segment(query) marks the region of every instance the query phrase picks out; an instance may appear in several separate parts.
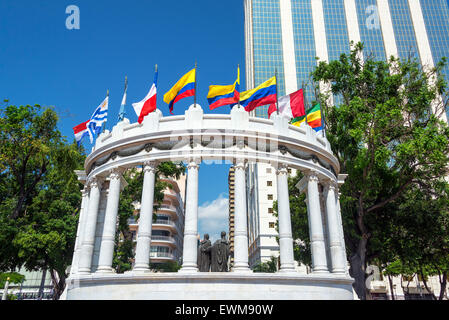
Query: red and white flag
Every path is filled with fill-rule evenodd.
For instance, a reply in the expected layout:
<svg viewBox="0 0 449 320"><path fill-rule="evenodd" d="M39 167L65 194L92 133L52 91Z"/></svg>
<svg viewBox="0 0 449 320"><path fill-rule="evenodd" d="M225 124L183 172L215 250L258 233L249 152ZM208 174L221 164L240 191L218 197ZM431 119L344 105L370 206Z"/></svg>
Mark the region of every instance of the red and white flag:
<svg viewBox="0 0 449 320"><path fill-rule="evenodd" d="M299 117L305 116L304 97L303 93L303 89L302 89L283 97L279 98L278 102L279 108L279 114L289 120ZM272 113L277 111L276 104L271 104L268 110L268 117L270 118Z"/></svg>
<svg viewBox="0 0 449 320"><path fill-rule="evenodd" d="M91 144L92 142L93 144L93 138L89 129L88 128L88 123L91 121L89 120L73 128L76 141L77 141L78 146L80 145L82 140L84 137L89 136Z"/></svg>
<svg viewBox="0 0 449 320"><path fill-rule="evenodd" d="M157 82L158 72L156 71L155 73L154 82L149 92L145 98L141 101L137 103L132 104L133 107L138 117L138 122L141 123L143 122L145 116L152 112L156 110L157 98Z"/></svg>

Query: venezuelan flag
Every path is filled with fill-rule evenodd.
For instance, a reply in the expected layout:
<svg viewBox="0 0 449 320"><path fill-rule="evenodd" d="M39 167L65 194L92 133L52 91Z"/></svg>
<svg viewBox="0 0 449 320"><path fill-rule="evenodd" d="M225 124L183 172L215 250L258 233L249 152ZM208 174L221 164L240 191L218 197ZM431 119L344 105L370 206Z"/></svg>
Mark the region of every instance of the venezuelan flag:
<svg viewBox="0 0 449 320"><path fill-rule="evenodd" d="M195 94L196 71L196 67L182 77L164 96L164 100L169 106L170 113L172 114L173 109L173 105L180 100L187 97L194 96Z"/></svg>
<svg viewBox="0 0 449 320"><path fill-rule="evenodd" d="M308 125L314 129L317 132L323 129L322 124L321 112L321 108L320 104L317 104L316 106L311 109L307 111L307 117ZM298 127L303 123L306 121L306 116L304 116L293 119L291 124Z"/></svg>
<svg viewBox="0 0 449 320"><path fill-rule="evenodd" d="M211 85L209 88L209 92L207 97L211 110L222 106L236 104L239 102L240 94L240 71L238 67L238 74L236 82L232 85L220 86L222 85Z"/></svg>
<svg viewBox="0 0 449 320"><path fill-rule="evenodd" d="M274 103L276 103L276 77L273 77L268 80L257 87L251 90L245 91L240 94L240 103L245 109L245 110L249 112L260 106L267 105Z"/></svg>

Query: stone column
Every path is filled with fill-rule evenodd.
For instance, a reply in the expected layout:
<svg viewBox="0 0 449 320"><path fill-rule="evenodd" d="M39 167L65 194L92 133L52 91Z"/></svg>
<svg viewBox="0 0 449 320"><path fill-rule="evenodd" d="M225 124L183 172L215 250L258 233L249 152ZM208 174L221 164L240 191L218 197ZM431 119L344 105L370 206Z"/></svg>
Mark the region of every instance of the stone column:
<svg viewBox="0 0 449 320"><path fill-rule="evenodd" d="M183 262L182 267L178 272L198 272L197 259L198 251L197 253L198 217L198 173L200 160L196 159L191 159L188 165L186 204L184 234L183 255Z"/></svg>
<svg viewBox="0 0 449 320"><path fill-rule="evenodd" d="M235 171L235 206L234 221L235 225L234 240L234 261L233 272L250 272L248 261L248 246L247 223L246 185L245 164L244 159L237 159L234 167Z"/></svg>
<svg viewBox="0 0 449 320"><path fill-rule="evenodd" d="M157 164L153 162L145 162L143 170L144 172L144 178L140 214L137 238L135 261L133 271L142 272L149 271L150 252L152 228L152 223L154 199L155 175Z"/></svg>
<svg viewBox="0 0 449 320"><path fill-rule="evenodd" d="M82 194L82 199L77 230L76 240L75 244L74 253L72 261L70 274L76 274L78 271L79 259L82 246L82 240L84 232L85 222L87 213L89 196L89 190L86 185L81 192Z"/></svg>
<svg viewBox="0 0 449 320"><path fill-rule="evenodd" d="M108 273L113 273L112 264L115 242L116 228L118 208L119 204L121 176L119 169L112 169L108 178L110 179L109 186L109 190L106 207L103 231L101 242L99 258L99 264L97 272Z"/></svg>
<svg viewBox="0 0 449 320"><path fill-rule="evenodd" d="M97 218L99 206L101 188L103 181L96 177L94 177L90 182L90 190L89 203L84 231L82 238L82 245L80 258L78 272L80 274L90 274L91 272L92 256L94 248L95 234L96 230Z"/></svg>
<svg viewBox="0 0 449 320"><path fill-rule="evenodd" d="M307 192L309 229L311 245L312 259L312 268L314 273L328 273L326 254L322 219L318 184L319 178L315 172L310 172L307 176L308 181L307 188Z"/></svg>
<svg viewBox="0 0 449 320"><path fill-rule="evenodd" d="M344 265L344 272L346 273L348 272L348 268L347 264L348 264L346 253L346 248L345 243L343 226L341 214L340 201L340 194L337 189L336 201L336 205L338 221L338 226L340 239L342 247L341 254L341 260L343 261Z"/></svg>
<svg viewBox="0 0 449 320"><path fill-rule="evenodd" d="M344 264L342 260L342 247L339 227L339 223L338 214L336 206L336 194L337 186L334 182L330 181L325 186L325 191L326 207L327 211L326 213L328 229L328 234L330 250L332 273L345 273L345 268Z"/></svg>
<svg viewBox="0 0 449 320"><path fill-rule="evenodd" d="M293 249L293 242L291 220L291 216L289 202L288 179L288 172L287 167L283 165L279 165L277 171L277 187L278 209L279 234L280 254L280 272L295 272Z"/></svg>

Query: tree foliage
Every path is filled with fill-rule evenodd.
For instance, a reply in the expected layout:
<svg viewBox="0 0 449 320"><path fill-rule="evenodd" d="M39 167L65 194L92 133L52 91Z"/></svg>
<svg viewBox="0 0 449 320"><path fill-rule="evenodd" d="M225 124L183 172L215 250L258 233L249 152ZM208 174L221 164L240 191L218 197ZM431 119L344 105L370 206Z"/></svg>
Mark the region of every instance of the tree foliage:
<svg viewBox="0 0 449 320"><path fill-rule="evenodd" d="M341 206L344 223L346 245L350 254L350 273L355 279L354 287L361 300L366 298L365 277L366 266L378 256L388 237L384 231L388 223L386 216L396 215L400 206L400 200L409 201L408 194L413 191L432 190L433 181L445 182L441 179L448 174L449 129L446 123L438 118L446 111L447 86L441 75L444 61L434 68L422 67L416 59L400 60L392 57L389 61L377 61L372 56L362 61L363 46L359 43L352 48L350 55L342 54L339 60L330 62L320 62L313 74L314 81L328 84L332 90L320 96L326 117L326 133L334 153L339 159L342 173L347 173L348 177L341 189ZM331 104L328 98L330 93L340 97L342 102L339 106ZM426 198L424 203L433 203L434 198ZM417 221L418 225L423 226L422 221Z"/></svg>
<svg viewBox="0 0 449 320"><path fill-rule="evenodd" d="M73 170L82 168L84 156L75 144L68 144L57 128L58 117L54 109L37 106L22 106L18 107L10 105L1 110L0 129L0 187L1 191L0 200L0 270L5 271L18 269L23 266L29 270L50 270L57 298L63 292L67 275L66 269L70 265L73 253L80 202L80 185Z"/></svg>

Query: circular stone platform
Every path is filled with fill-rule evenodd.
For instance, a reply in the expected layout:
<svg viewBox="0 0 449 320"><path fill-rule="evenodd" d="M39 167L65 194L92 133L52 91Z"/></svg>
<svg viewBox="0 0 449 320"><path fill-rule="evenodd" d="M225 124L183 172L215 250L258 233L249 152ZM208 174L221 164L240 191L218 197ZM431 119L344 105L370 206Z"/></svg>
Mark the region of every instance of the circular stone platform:
<svg viewBox="0 0 449 320"><path fill-rule="evenodd" d="M155 273L141 274L137 273L117 274L94 274L82 277L74 277L69 280L67 291L67 299L72 300L183 300L353 300L352 279L343 275L338 277L334 274L309 274L249 273L240 274L229 272L231 273L197 273L193 274L177 273Z"/></svg>

